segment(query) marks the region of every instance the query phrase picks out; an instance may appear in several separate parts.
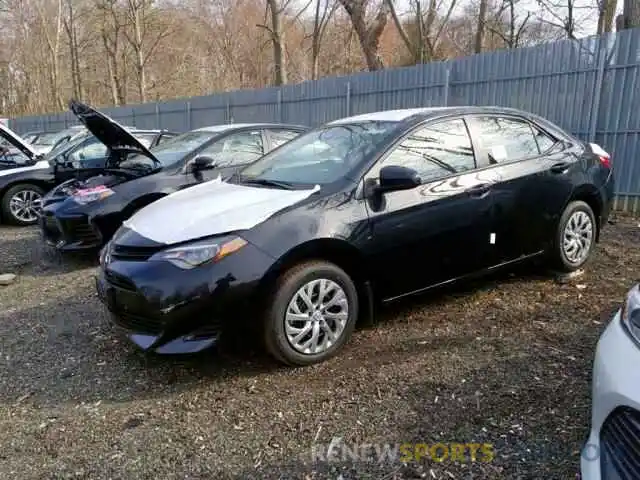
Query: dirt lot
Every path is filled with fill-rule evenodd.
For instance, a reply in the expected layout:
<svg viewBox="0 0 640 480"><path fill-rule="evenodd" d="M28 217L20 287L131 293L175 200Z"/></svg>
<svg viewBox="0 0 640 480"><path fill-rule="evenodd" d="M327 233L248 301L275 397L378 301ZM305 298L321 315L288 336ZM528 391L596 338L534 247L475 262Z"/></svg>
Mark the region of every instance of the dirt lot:
<svg viewBox="0 0 640 480"><path fill-rule="evenodd" d="M551 276L529 269L403 302L383 311L379 325L358 331L346 350L332 361L309 369L281 369L260 354L235 344L191 358L160 358L141 355L113 332L94 294L91 263L53 264L41 261L36 230L0 228L0 271L20 274L15 284L0 288L0 478L341 478L532 478L557 479L575 478L581 445L588 425L590 368L596 339L638 274L640 263L640 225L630 217L618 217L617 224L609 226L584 277L561 285ZM374 460L321 462L313 459L312 445L328 443L338 436L350 447L364 443L492 443L496 456L493 462L378 462Z"/></svg>

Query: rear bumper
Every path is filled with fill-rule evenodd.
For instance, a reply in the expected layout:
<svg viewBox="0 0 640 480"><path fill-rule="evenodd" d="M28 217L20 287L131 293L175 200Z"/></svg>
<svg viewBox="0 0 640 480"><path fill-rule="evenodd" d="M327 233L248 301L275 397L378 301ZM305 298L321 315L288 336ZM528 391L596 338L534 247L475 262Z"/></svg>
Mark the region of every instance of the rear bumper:
<svg viewBox="0 0 640 480"><path fill-rule="evenodd" d="M612 170L610 172L606 182L601 189L600 193L602 200L602 205L603 205L600 217L600 223L601 227L607 224L612 210L615 194L615 182Z"/></svg>

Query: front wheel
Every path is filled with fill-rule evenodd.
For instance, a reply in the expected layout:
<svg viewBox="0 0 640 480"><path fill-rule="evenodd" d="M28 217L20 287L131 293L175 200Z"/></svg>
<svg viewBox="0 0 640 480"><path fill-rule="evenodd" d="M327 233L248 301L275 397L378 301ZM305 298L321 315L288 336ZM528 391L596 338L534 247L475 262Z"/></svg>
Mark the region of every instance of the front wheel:
<svg viewBox="0 0 640 480"><path fill-rule="evenodd" d="M8 189L2 198L1 205L3 217L6 222L16 225L24 226L36 224L38 220L41 207L41 202L44 195L44 190L38 186L31 184L18 184Z"/></svg>
<svg viewBox="0 0 640 480"><path fill-rule="evenodd" d="M270 299L265 318L264 339L266 347L270 354L283 363L293 366L305 366L323 362L337 353L349 339L354 329L358 313L358 296L356 287L350 277L340 268L334 264L323 261L310 261L295 266L281 276Z"/></svg>
<svg viewBox="0 0 640 480"><path fill-rule="evenodd" d="M552 255L552 259L556 267L565 272L572 272L582 267L588 260L594 247L597 229L596 219L592 209L585 201L573 201L565 208L558 225Z"/></svg>

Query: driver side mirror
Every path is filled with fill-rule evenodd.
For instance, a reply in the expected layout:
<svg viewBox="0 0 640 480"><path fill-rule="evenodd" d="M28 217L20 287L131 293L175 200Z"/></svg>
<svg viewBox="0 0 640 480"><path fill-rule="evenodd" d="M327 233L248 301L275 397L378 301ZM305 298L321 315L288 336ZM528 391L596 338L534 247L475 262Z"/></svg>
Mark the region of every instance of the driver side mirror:
<svg viewBox="0 0 640 480"><path fill-rule="evenodd" d="M214 158L207 156L198 156L193 160L192 165L192 171L196 171L209 170L215 168L217 162Z"/></svg>
<svg viewBox="0 0 640 480"><path fill-rule="evenodd" d="M421 180L416 170L401 166L390 165L382 168L379 175L379 184L376 189L380 193L403 190L407 190L415 188L421 184Z"/></svg>

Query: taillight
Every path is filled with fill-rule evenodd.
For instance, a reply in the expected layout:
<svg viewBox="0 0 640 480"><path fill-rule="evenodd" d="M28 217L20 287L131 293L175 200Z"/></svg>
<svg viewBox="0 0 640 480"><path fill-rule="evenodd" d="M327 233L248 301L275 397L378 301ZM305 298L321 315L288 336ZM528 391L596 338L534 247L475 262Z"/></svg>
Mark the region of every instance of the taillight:
<svg viewBox="0 0 640 480"><path fill-rule="evenodd" d="M605 167L609 169L611 168L611 160L609 156L605 156L601 155L599 157L601 164Z"/></svg>
<svg viewBox="0 0 640 480"><path fill-rule="evenodd" d="M590 143L590 146L593 153L598 156L601 164L606 168L611 169L611 159L610 154L597 144L593 143Z"/></svg>

